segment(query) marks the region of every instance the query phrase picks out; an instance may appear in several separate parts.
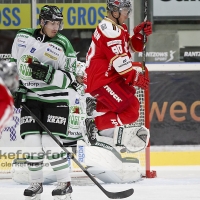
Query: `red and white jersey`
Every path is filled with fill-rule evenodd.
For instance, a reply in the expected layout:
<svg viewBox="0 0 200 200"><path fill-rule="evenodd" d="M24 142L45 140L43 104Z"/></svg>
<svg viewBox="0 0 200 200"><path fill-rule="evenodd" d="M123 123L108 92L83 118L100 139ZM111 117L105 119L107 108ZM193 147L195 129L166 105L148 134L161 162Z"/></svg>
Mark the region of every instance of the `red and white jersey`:
<svg viewBox="0 0 200 200"><path fill-rule="evenodd" d="M0 131L2 131L4 127L8 124L13 115L14 104L13 99L13 98L10 92L4 84L2 79L0 77Z"/></svg>
<svg viewBox="0 0 200 200"><path fill-rule="evenodd" d="M99 23L92 37L92 41L86 57L86 65L87 83L87 87L86 92L90 93L96 89L113 81L132 68L131 59L131 55L129 51L129 42L130 36L127 29L127 27L124 23L122 26L118 25L113 21L106 17Z"/></svg>

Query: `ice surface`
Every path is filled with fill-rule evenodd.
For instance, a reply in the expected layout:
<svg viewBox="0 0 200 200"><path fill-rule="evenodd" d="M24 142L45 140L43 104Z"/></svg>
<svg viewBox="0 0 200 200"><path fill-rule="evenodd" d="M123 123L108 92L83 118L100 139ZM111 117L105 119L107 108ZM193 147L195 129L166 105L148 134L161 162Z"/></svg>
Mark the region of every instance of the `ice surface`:
<svg viewBox="0 0 200 200"><path fill-rule="evenodd" d="M185 167L182 166L178 167L152 167L152 169L157 171L157 178L151 179L143 179L135 183L127 184L103 184L104 188L109 191L120 191L125 190L130 188L134 188L135 192L132 196L125 199L130 200L200 200L200 166L187 166ZM23 192L27 185L21 185L14 182L10 179L0 179L0 200L24 200ZM98 187L94 185L84 186L79 186L73 185L73 190L72 196L73 200L105 200L109 199L101 191ZM51 195L51 191L55 188L55 183L50 185L44 185L44 191L42 195L42 200L49 200L53 199Z"/></svg>

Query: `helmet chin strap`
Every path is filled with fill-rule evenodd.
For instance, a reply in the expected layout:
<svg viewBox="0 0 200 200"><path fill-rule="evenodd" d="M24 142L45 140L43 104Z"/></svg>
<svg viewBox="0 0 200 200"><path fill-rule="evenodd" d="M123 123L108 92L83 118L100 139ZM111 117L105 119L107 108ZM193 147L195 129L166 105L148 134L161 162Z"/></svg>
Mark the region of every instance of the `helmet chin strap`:
<svg viewBox="0 0 200 200"><path fill-rule="evenodd" d="M113 14L113 10L111 13L113 18L115 18L116 20L118 25L120 25L119 20L119 19L121 15L120 11L119 13L119 17L117 18L114 17Z"/></svg>

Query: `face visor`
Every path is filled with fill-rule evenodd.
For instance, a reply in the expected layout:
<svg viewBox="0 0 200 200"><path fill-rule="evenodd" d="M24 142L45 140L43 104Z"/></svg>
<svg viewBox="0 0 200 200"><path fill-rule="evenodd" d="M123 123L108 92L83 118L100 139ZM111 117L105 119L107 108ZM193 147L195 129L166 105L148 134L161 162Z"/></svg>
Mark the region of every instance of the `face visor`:
<svg viewBox="0 0 200 200"><path fill-rule="evenodd" d="M121 15L129 17L132 11L131 7L122 7L124 8L120 8L120 11Z"/></svg>
<svg viewBox="0 0 200 200"><path fill-rule="evenodd" d="M63 21L56 21L48 20L44 20L45 24L45 26L47 26L49 28L53 29L54 25L55 27L59 27L55 29L59 30L63 30L64 25Z"/></svg>

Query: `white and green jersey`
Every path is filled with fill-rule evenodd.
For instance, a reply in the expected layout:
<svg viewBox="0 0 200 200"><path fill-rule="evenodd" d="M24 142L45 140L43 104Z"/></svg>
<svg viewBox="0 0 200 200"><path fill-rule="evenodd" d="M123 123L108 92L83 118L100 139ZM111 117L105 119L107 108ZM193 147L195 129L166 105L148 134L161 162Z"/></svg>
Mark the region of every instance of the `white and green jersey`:
<svg viewBox="0 0 200 200"><path fill-rule="evenodd" d="M68 89L66 89L70 86L70 82L74 79L73 73L74 74L76 70L76 60L77 62L76 53L68 39L64 36L58 33L54 38L49 38L47 37L46 41L37 36L35 33L40 31L38 29L21 29L17 34L14 41L12 48L12 57L17 63L19 75L22 82L24 86L28 88L27 99L37 100L51 103L58 102L68 102ZM31 69L28 65L28 60L30 59L53 66L56 70L54 75L53 80L49 85L44 82L40 80L36 80L31 77ZM70 72L68 75L62 71Z"/></svg>

